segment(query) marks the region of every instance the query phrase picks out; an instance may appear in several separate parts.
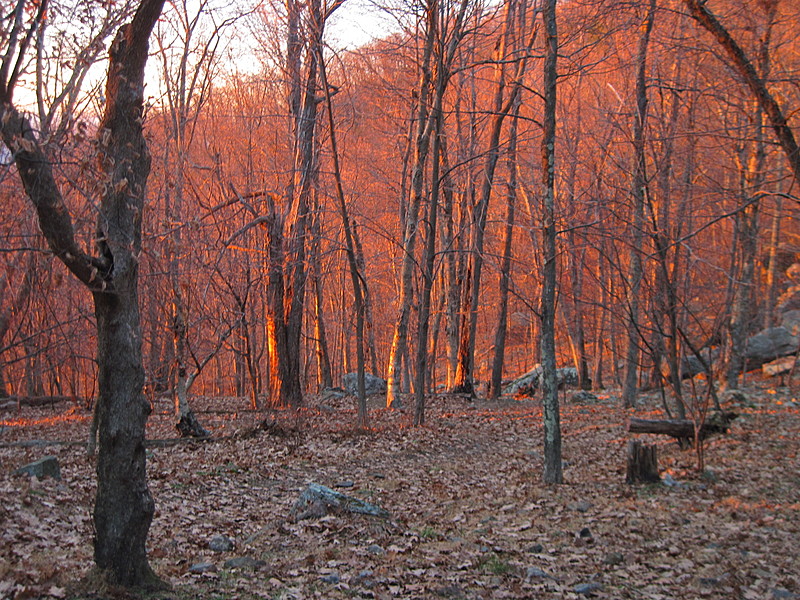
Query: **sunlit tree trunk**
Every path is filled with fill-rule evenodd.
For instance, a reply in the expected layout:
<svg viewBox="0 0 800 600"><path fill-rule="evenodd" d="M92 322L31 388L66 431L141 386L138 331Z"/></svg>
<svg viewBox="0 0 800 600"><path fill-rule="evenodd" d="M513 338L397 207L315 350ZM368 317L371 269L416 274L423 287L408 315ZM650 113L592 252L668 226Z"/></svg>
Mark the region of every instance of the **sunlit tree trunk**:
<svg viewBox="0 0 800 600"><path fill-rule="evenodd" d="M400 404L400 381L403 356L407 353L408 330L413 296L413 276L416 263L415 252L420 205L423 194L424 170L427 161L433 124L429 108L432 75L431 70L431 63L436 32L438 0L427 0L425 7L425 43L420 68L415 119L416 124L412 166L410 198L405 216L405 222L401 224L403 229L399 305L390 350L387 371L387 391L386 404L387 408L397 408Z"/></svg>
<svg viewBox="0 0 800 600"><path fill-rule="evenodd" d="M443 91L439 93L439 88L447 85L441 62L437 66L438 75L436 100L433 109L434 128L433 135L430 197L427 209L425 245L422 260L422 286L419 311L415 368L415 407L413 423L418 426L425 424L425 400L428 370L428 339L432 290L434 277L434 265L437 231L437 223L439 207L441 135L442 123L442 103Z"/></svg>
<svg viewBox="0 0 800 600"><path fill-rule="evenodd" d="M325 20L319 0L314 0L302 5L294 0L287 0L288 27L286 60L287 94L294 146L294 174L286 189L286 198L282 202L270 194L267 214L260 217L268 230L267 328L269 359L270 402L273 406L298 407L303 399L301 379L303 368L302 330L307 278L306 259L311 195L318 176L316 134L318 98L319 56L323 41ZM300 32L305 30L306 38L301 38ZM306 20L301 18L306 10ZM305 62L302 54L305 47Z"/></svg>
<svg viewBox="0 0 800 600"><path fill-rule="evenodd" d="M518 98L513 109L509 136L507 160L508 164L507 207L503 245L503 253L500 272L498 321L494 338L491 376L487 395L491 399L495 399L500 396L502 389L502 378L505 359L509 293L511 277L513 239L514 235L517 186L517 128L520 102Z"/></svg>
<svg viewBox="0 0 800 600"><path fill-rule="evenodd" d="M333 387L333 380L324 315L323 281L320 266L321 257L319 249L321 236L320 228L319 211L311 217L311 230L310 263L313 292L314 330L314 340L317 362L317 382L319 390Z"/></svg>
<svg viewBox="0 0 800 600"><path fill-rule="evenodd" d="M644 216L647 188L645 145L645 132L648 98L647 94L646 69L647 52L655 15L655 0L651 0L639 41L636 64L636 110L634 120L633 151L634 155L634 169L631 189L632 209L630 266L628 278L629 284L627 298L628 321L627 326L627 346L622 397L624 406L630 407L634 405L638 391L638 379L641 353L640 348L642 336L640 317L641 287L643 276L642 252Z"/></svg>
<svg viewBox="0 0 800 600"><path fill-rule="evenodd" d="M494 94L492 116L487 152L481 178L482 182L479 199L473 216L472 231L472 242L469 255L470 266L467 272L468 280L465 284L465 305L467 318L462 328L453 392L474 395L474 370L475 352L482 272L484 259L484 243L487 218L497 164L501 154L500 141L503 124L510 111L519 92L520 80L526 64L524 57L516 62L516 70L510 78L506 72L505 62L515 26L515 2L507 1L505 8L504 30L499 39L495 54L496 64L494 76ZM507 79L511 79L512 85L506 97Z"/></svg>

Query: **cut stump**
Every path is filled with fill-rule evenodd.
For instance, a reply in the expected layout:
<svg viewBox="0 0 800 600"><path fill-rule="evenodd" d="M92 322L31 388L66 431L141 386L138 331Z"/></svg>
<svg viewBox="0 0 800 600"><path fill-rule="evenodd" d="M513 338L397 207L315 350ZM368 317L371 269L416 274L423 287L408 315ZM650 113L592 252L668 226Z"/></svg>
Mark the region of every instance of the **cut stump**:
<svg viewBox="0 0 800 600"><path fill-rule="evenodd" d="M627 466L626 483L630 484L641 483L655 483L660 481L660 477L658 473L657 454L657 447L654 445L646 445L637 440L631 440L628 445L628 457Z"/></svg>

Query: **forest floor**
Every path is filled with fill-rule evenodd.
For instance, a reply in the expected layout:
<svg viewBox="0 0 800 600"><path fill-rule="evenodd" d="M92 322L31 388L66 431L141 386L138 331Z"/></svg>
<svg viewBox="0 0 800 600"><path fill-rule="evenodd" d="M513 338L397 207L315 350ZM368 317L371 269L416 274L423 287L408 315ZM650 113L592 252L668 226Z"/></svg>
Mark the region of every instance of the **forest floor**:
<svg viewBox="0 0 800 600"><path fill-rule="evenodd" d="M629 415L658 419L660 399L646 396L637 411L624 411L615 395L600 394L595 401L574 402L571 391L562 395L565 485L542 484L542 408L539 400L489 402L442 396L429 399L425 427L411 427L412 410L386 412L373 398L370 431L356 432L353 398L325 400L310 398L304 411L275 413L276 425L263 431L255 428L265 415L247 410L244 399L195 398L195 411L216 440L149 446L149 482L157 507L149 538L149 553L154 570L173 585L173 591L154 596L161 599L445 598L453 600L487 598L800 599L800 401L773 381L750 382L745 398L728 407L739 414L728 435L711 437L706 446L707 472L697 474L695 453L662 436L637 436L658 446L660 471L665 483L631 486L624 482ZM50 407L0 413L0 598L74 598L74 584L91 567L94 467L83 446L91 418L82 408ZM389 520L341 512L295 522L290 517L293 504L311 481L384 507L392 515ZM14 475L15 468L48 455L58 457L62 480ZM169 402L158 401L148 426L148 439L174 438ZM216 543L232 541L232 549L214 552L209 545L216 536Z"/></svg>

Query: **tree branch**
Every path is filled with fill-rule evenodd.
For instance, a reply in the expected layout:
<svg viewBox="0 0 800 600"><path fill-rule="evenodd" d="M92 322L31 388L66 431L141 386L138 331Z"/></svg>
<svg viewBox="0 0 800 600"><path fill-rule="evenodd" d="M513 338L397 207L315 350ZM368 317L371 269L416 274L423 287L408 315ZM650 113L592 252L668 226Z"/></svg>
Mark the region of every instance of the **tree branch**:
<svg viewBox="0 0 800 600"><path fill-rule="evenodd" d="M769 119L778 141L786 156L796 179L800 183L800 151L794 136L780 107L767 88L764 82L743 50L711 11L707 8L704 0L685 0L686 5L692 17L704 28L713 35L728 56L738 73L742 77Z"/></svg>

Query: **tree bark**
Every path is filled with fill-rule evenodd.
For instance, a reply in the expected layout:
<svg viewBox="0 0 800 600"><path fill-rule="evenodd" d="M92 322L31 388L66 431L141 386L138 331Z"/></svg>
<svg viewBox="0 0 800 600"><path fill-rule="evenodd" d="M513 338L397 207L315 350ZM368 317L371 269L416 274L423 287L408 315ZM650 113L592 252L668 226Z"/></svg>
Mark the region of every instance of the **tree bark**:
<svg viewBox="0 0 800 600"><path fill-rule="evenodd" d="M505 360L505 355L508 313L508 305L511 275L513 238L515 223L515 219L517 176L517 119L519 112L519 100L518 98L513 111L511 126L509 133L508 166L507 207L499 287L500 296L499 301L498 321L494 339L494 350L490 382L487 396L491 399L496 399L501 395L503 369Z"/></svg>
<svg viewBox="0 0 800 600"><path fill-rule="evenodd" d="M655 0L651 0L641 36L637 55L636 98L636 110L634 122L634 136L633 140L634 164L631 193L633 204L632 212L629 287L627 296L628 320L628 332L624 384L622 394L624 407L633 407L638 391L638 377L640 357L641 353L639 347L641 337L640 326L640 298L643 273L641 249L643 240L644 212L647 190L647 181L645 165L645 131L648 103L646 77L646 63L649 40L653 26L655 13Z"/></svg>
<svg viewBox="0 0 800 600"><path fill-rule="evenodd" d="M657 446L653 445L646 445L637 440L630 440L628 447L628 456L626 478L626 483L630 484L641 483L656 483L660 481L660 477L658 473L657 454Z"/></svg>
<svg viewBox="0 0 800 600"><path fill-rule="evenodd" d="M437 0L426 0L426 39L420 69L417 104L415 119L415 138L411 182L410 198L403 223L402 258L398 315L395 323L387 370L387 391L386 404L387 408L397 408L401 404L399 399L402 361L407 352L407 339L413 293L413 273L415 265L415 251L420 203L423 195L424 169L427 159L433 125L428 106L432 78L431 63L436 35L436 22L438 6Z"/></svg>
<svg viewBox="0 0 800 600"><path fill-rule="evenodd" d="M71 216L55 180L51 164L43 152L28 120L21 116L11 102L15 79L3 72L0 93L3 102L2 135L4 143L11 150L26 192L37 210L40 226L54 254L92 291L95 306L99 374L97 412L99 451L97 462L98 484L94 507L95 563L110 583L131 587L163 587L147 562L145 542L154 511L154 503L147 486L144 442L145 424L150 407L143 394L144 374L141 350L141 330L137 289L142 216L146 181L150 170L150 158L142 128L144 69L148 54L148 38L162 10L164 0L142 0L131 23L121 27L111 47L104 114L98 128L99 193L100 197L97 226L99 257L90 256L77 245Z"/></svg>
<svg viewBox="0 0 800 600"><path fill-rule="evenodd" d="M543 233L544 265L541 307L541 345L544 415L544 482L551 484L563 484L560 419L556 371L555 322L556 309L555 298L557 273L555 191L555 156L558 33L556 18L556 0L545 0L543 11L545 34L545 60L543 80L544 99L543 132L541 147L542 159Z"/></svg>

